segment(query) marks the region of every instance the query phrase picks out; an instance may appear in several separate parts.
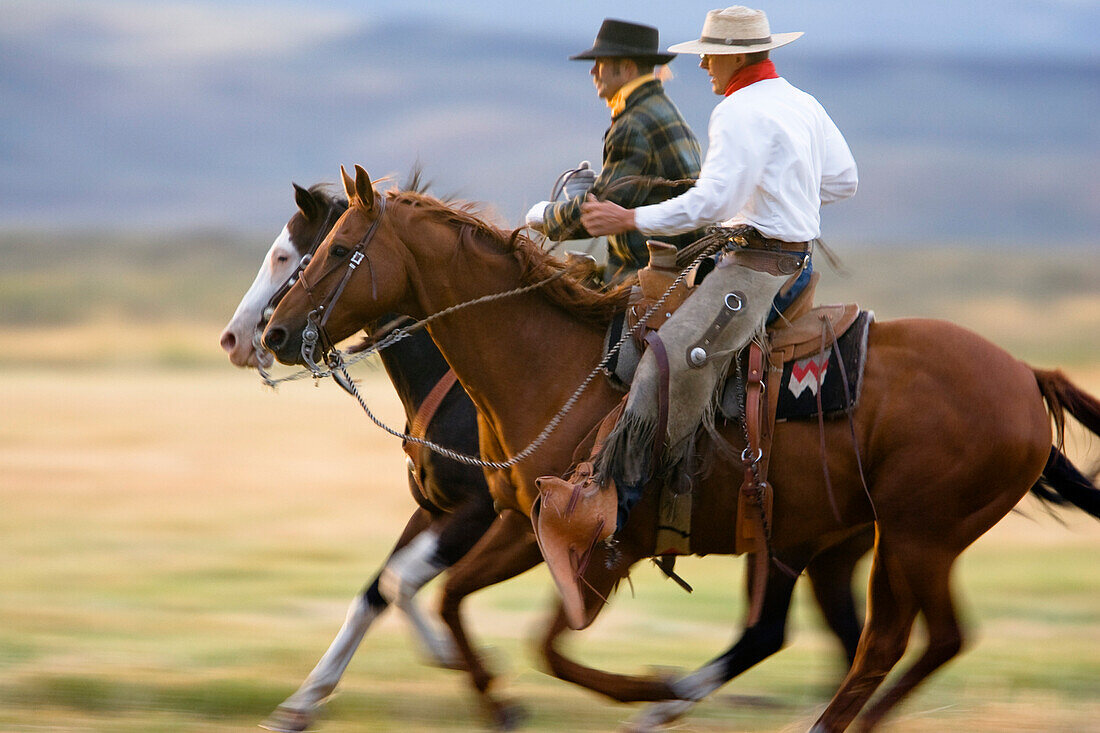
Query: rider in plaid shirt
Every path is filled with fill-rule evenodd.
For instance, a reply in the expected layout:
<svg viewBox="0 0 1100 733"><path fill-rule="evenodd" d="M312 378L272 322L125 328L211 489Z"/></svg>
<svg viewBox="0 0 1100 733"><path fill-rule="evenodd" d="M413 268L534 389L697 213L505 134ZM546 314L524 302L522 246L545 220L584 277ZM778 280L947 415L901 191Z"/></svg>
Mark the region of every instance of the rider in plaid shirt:
<svg viewBox="0 0 1100 733"><path fill-rule="evenodd" d="M625 176L638 176L671 180L696 179L701 163L699 143L677 108L664 92L663 85L653 73L654 65L668 63L676 54L658 53L657 30L652 27L608 19L603 23L593 48L570 58L595 60L591 71L599 95L606 100L612 111L612 122L604 137L602 169L589 191L594 196L628 207L657 203L684 191L685 187L654 186L644 181L615 183ZM580 221L581 205L586 197L582 193L560 203L539 202L528 214L527 223L554 240L586 238L590 236ZM608 236L608 258L605 280L619 282L648 263L647 237L636 231ZM693 242L702 232L690 232L661 239L680 247Z"/></svg>

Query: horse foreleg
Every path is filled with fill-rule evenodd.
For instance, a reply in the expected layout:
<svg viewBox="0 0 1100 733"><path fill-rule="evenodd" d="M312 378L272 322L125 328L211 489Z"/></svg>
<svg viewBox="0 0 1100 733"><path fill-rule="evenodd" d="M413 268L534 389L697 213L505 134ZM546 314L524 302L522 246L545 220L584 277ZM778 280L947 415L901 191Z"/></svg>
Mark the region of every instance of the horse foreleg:
<svg viewBox="0 0 1100 733"><path fill-rule="evenodd" d="M871 571L867 621L852 668L834 697L813 727L810 733L829 733L846 730L905 651L918 608L899 560L883 544L880 536L877 541Z"/></svg>
<svg viewBox="0 0 1100 733"><path fill-rule="evenodd" d="M695 704L743 672L782 648L793 589L797 578L771 563L769 569L759 621L752 626L745 628L737 642L724 653L693 672L672 682L671 687L677 698L649 706L631 721L629 729L636 732L655 730L687 713ZM796 569L803 567L804 561L797 564Z"/></svg>
<svg viewBox="0 0 1100 733"><path fill-rule="evenodd" d="M430 664L447 669L466 669L464 661L455 646L453 637L434 620L424 613L416 600L416 595L423 586L460 560L484 534L496 517L487 495L477 494L457 507L453 513L434 524L431 530L423 532L404 548L394 553L381 575L379 589L383 597L404 613L412 625L420 645L427 656Z"/></svg>
<svg viewBox="0 0 1100 733"><path fill-rule="evenodd" d="M507 509L493 523L481 539L462 560L452 567L440 597L440 615L450 630L480 700L498 729L512 729L518 725L523 715L522 709L516 704L496 700L490 691L493 677L472 645L466 632L460 610L461 601L471 593L518 575L539 564L542 559L528 518L517 511Z"/></svg>
<svg viewBox="0 0 1100 733"><path fill-rule="evenodd" d="M562 655L555 644L559 636L569 628L563 605L558 601L556 613L540 645L541 651L550 671L555 677L578 685L621 702L643 702L672 699L676 696L666 679L615 674L582 665ZM606 551L601 544L596 549L585 573L585 615L587 619L595 619L619 580L626 575L638 558L626 555L626 550L610 570L605 561Z"/></svg>
<svg viewBox="0 0 1100 733"><path fill-rule="evenodd" d="M873 547L874 529L870 526L852 537L819 553L807 566L806 573L811 583L815 599L830 629L841 643L845 651L848 667L853 663L863 626L853 595L853 575L856 564Z"/></svg>
<svg viewBox="0 0 1100 733"><path fill-rule="evenodd" d="M388 606L388 602L379 591L380 578L385 571L386 564L350 605L344 623L327 651L296 692L286 699L260 726L269 730L293 733L306 730L312 722L319 706L334 690L370 626ZM432 517L426 510L418 509L410 519L387 561L387 565L392 558L431 525Z"/></svg>

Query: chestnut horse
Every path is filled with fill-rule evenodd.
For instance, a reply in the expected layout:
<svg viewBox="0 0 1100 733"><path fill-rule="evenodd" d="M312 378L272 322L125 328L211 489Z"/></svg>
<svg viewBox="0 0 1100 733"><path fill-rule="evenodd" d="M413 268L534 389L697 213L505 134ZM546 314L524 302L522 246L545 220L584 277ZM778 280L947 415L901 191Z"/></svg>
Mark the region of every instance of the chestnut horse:
<svg viewBox="0 0 1100 733"><path fill-rule="evenodd" d="M319 705L331 694L367 631L391 601L409 618L431 663L446 668L466 667L449 636L440 636L434 629L438 625L421 610L415 599L416 592L437 574L453 566L485 532L496 516L482 470L424 451L422 464L410 467L409 486L418 506L386 561L351 604L345 621L331 646L301 686L263 723L266 728L282 731L304 730L313 722ZM220 343L235 366L269 367L272 356L255 348L253 336L258 326L266 322L265 310L276 305L306 256L311 256L347 207L346 200L332 196L321 184L307 189L293 185L298 208L268 250L255 279L221 335ZM870 549L874 534L867 532L834 551L814 559L807 572L827 622L844 647L849 665L853 659L861 627L850 590L855 563ZM381 353L382 362L412 423L423 402L449 368L427 333L420 330ZM477 451L476 409L462 389L451 389L427 426L426 437L461 452ZM518 704L493 702L487 706L497 727L510 728L523 717ZM534 563L541 561L531 534L512 553L528 553ZM406 189L421 191L419 172L415 171ZM492 570L480 564L467 569L478 578Z"/></svg>
<svg viewBox="0 0 1100 733"><path fill-rule="evenodd" d="M917 613L925 617L928 645L910 669L863 715L862 724L869 729L927 676L960 651L962 638L950 583L951 570L959 554L1011 510L1047 468L1056 477L1073 469L1052 445L1051 415L1060 433L1065 409L1100 435L1100 402L1076 388L1059 372L1035 370L975 334L943 321L908 319L873 324L861 401L854 413L854 430L868 485L865 491L847 423L828 422L822 437L838 518L830 510L815 425L791 421L777 426L770 475L775 488L770 547L773 557L763 618L721 657L669 685L656 680L634 682L633 699L679 699L658 708L645 724L670 719L762 657L746 654L746 639L773 639L787 613L794 577L820 552L875 524L876 536L866 623L851 670L813 730L843 731L858 715L905 651ZM342 171L350 206L299 280L279 304L264 334L264 344L282 362L299 361L303 330L313 314L333 343L389 311L422 318L461 303L544 280L564 267L517 233L502 233L469 213L413 193L376 194L366 173L357 166L354 180ZM593 293L578 279L559 277L539 289L449 312L427 327L478 409L481 454L509 466L487 474L497 508L527 515L536 497L535 478L565 473L576 449L620 398L600 379L591 383L556 429L527 459L514 464L504 460L528 446L600 360L605 323L625 305L625 292ZM609 592L635 561L654 552L657 507L652 489L632 512L614 551L601 544L587 569L586 624L595 617ZM732 553L739 467L717 459L696 484L693 512L693 552ZM583 667L558 655L551 639L567 625L561 611L543 648L554 674L605 692L624 678ZM515 519L495 526L461 563L469 563L525 528ZM738 426L725 426L724 439L742 446Z"/></svg>
<svg viewBox="0 0 1100 733"><path fill-rule="evenodd" d="M264 723L265 728L282 731L307 730L321 702L331 694L370 626L392 602L408 617L431 663L453 669L463 666L450 635L420 609L414 597L421 587L466 554L496 517L482 470L431 453L420 465L409 467L408 485L418 505L384 564L351 603L344 623L334 641L305 681ZM294 185L297 210L271 246L256 277L221 336L221 345L236 366L270 367L271 356L254 348L253 333L265 321L264 310L285 292L284 286L296 276L304 257L311 255L347 207L347 201L328 194L322 185L307 189ZM403 341L382 355L383 364L401 399L409 422L413 421L425 399L450 369L426 333ZM426 428L427 437L462 451L477 451L476 413L462 390L456 387L445 395Z"/></svg>

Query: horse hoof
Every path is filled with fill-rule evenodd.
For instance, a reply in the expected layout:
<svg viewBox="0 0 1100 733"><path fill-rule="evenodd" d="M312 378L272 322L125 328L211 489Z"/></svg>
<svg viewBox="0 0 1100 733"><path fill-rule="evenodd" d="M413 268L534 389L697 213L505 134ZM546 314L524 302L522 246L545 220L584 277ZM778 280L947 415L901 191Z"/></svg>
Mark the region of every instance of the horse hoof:
<svg viewBox="0 0 1100 733"><path fill-rule="evenodd" d="M517 730L525 724L529 717L529 713L525 707L515 702L500 703L493 712L493 717L494 729L500 731L512 731Z"/></svg>
<svg viewBox="0 0 1100 733"><path fill-rule="evenodd" d="M681 717L693 708L696 703L688 700L671 700L648 705L643 711L619 730L623 733L651 733L659 730L664 725Z"/></svg>
<svg viewBox="0 0 1100 733"><path fill-rule="evenodd" d="M259 724L260 728L277 733L302 733L308 730L313 718L312 714L306 711L296 710L279 706L269 717Z"/></svg>

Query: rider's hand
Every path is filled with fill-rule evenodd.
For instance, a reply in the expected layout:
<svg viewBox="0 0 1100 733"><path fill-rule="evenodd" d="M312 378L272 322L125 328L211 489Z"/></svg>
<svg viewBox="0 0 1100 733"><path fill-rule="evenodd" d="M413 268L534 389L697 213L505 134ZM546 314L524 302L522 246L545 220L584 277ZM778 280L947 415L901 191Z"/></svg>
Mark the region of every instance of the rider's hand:
<svg viewBox="0 0 1100 733"><path fill-rule="evenodd" d="M595 236L618 234L635 229L634 210L624 208L610 201L598 201L593 195L589 194L582 206L581 222L590 235Z"/></svg>

